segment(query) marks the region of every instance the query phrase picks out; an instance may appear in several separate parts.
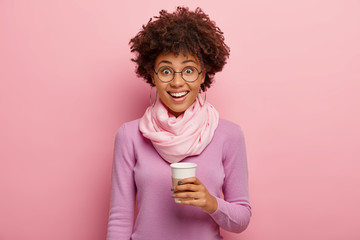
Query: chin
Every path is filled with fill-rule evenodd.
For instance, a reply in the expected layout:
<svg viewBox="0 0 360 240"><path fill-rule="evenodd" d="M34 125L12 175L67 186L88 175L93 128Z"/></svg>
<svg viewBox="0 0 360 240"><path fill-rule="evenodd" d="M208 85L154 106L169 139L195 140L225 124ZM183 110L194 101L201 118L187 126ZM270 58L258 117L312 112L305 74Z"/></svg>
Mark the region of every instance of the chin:
<svg viewBox="0 0 360 240"><path fill-rule="evenodd" d="M168 112L177 117L183 114L186 110L187 109L174 109L168 108Z"/></svg>

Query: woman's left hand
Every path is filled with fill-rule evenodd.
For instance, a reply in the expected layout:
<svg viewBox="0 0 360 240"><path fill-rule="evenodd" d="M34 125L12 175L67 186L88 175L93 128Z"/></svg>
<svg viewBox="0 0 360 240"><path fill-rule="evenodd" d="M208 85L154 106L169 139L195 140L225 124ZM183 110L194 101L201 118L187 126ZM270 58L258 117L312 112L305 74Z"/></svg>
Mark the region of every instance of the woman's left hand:
<svg viewBox="0 0 360 240"><path fill-rule="evenodd" d="M205 186L201 182L198 178L194 177L186 178L180 181L178 185L172 188L175 193L171 196L174 198L193 198L193 200L180 200L179 204L187 205L191 205L201 207L204 212L211 213L215 212L217 209L217 201L215 197L210 194Z"/></svg>

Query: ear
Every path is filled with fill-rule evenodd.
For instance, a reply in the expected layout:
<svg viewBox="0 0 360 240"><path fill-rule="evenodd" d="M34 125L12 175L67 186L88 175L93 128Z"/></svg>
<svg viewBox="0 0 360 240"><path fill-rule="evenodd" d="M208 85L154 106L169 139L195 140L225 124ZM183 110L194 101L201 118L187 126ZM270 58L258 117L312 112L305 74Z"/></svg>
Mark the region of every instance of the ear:
<svg viewBox="0 0 360 240"><path fill-rule="evenodd" d="M150 75L152 84L153 86L157 86L155 85L155 81L154 77L155 73L153 71Z"/></svg>
<svg viewBox="0 0 360 240"><path fill-rule="evenodd" d="M201 82L201 84L204 84L206 76L206 72L205 71L201 73L202 77Z"/></svg>

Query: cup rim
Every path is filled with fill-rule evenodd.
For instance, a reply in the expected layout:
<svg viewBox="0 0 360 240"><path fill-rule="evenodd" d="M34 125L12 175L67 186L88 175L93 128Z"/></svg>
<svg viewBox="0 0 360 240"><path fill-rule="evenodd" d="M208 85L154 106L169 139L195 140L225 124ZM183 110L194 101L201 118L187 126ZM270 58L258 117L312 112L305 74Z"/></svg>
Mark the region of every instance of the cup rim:
<svg viewBox="0 0 360 240"><path fill-rule="evenodd" d="M170 164L170 167L173 168L178 169L178 168L182 169L187 168L193 168L197 167L197 164L195 163L185 162L182 162L178 163L174 163Z"/></svg>

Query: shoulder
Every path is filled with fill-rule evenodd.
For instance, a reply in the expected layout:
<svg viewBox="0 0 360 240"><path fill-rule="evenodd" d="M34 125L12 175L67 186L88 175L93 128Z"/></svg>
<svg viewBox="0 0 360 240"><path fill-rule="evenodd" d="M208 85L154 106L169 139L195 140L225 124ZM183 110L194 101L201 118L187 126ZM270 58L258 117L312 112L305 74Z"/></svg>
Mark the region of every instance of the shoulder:
<svg viewBox="0 0 360 240"><path fill-rule="evenodd" d="M245 144L245 139L243 131L241 127L237 124L233 122L226 120L220 118L218 126L216 130L215 129L214 137L215 138L217 143L222 145L225 152L226 152L230 149L235 149L239 147L240 146L244 146Z"/></svg>
<svg viewBox="0 0 360 240"><path fill-rule="evenodd" d="M244 134L242 128L237 124L228 120L222 119L220 117L219 121L218 126L216 130L216 134L218 134L222 135L227 138L243 138Z"/></svg>
<svg viewBox="0 0 360 240"><path fill-rule="evenodd" d="M223 159L228 162L233 160L239 157L246 160L245 151L246 153L245 146L245 139L243 131L239 125L233 122L223 119L219 119L218 127L215 134L217 134L217 138L221 143L223 147Z"/></svg>
<svg viewBox="0 0 360 240"><path fill-rule="evenodd" d="M119 138L127 138L125 139L133 138L139 135L140 134L139 127L139 123L140 119L136 119L131 121L123 123L119 128L117 131L116 136L117 140Z"/></svg>
<svg viewBox="0 0 360 240"><path fill-rule="evenodd" d="M130 131L134 130L138 130L138 128L140 119L141 118L137 119L127 122L123 123L120 127L120 129L123 128L129 129Z"/></svg>

